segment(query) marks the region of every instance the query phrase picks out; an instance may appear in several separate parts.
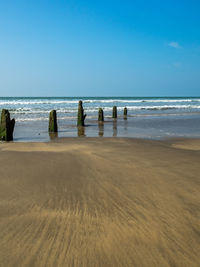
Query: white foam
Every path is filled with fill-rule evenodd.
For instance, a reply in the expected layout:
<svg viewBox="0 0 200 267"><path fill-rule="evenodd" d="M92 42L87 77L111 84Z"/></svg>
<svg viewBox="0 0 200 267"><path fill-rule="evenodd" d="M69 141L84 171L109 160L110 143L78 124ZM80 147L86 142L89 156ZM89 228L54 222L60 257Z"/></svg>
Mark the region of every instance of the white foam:
<svg viewBox="0 0 200 267"><path fill-rule="evenodd" d="M34 118L17 118L16 121L18 122L33 121L45 121L49 120L49 118L43 117L36 117Z"/></svg>
<svg viewBox="0 0 200 267"><path fill-rule="evenodd" d="M190 98L186 99L147 99L143 98L145 99L85 99L84 98L83 103L175 103L194 102L200 102L200 99L194 99ZM2 100L1 98L0 102L0 106L9 105L48 105L67 104L78 104L78 100L53 100L29 100L31 101L23 100L12 100L14 99L8 100Z"/></svg>
<svg viewBox="0 0 200 267"><path fill-rule="evenodd" d="M78 104L78 100L59 100L61 101L55 100L38 101L19 101L15 100L5 101L0 100L0 105L34 105L49 104L49 105L56 104L76 104L74 103Z"/></svg>
<svg viewBox="0 0 200 267"><path fill-rule="evenodd" d="M200 109L200 106L194 105L163 105L161 106L127 106L127 109L130 110L159 110L176 109ZM112 109L112 107L106 107L102 109L105 111L111 111ZM123 107L117 107L118 110L122 110L125 108Z"/></svg>
<svg viewBox="0 0 200 267"><path fill-rule="evenodd" d="M200 109L200 105L157 105L149 106L142 105L144 106L127 106L128 110L158 110L177 109ZM52 109L46 110L41 110L27 109L23 109L19 108L19 109L9 111L12 113L10 114L17 114L21 115L26 114L48 114L51 110ZM58 108L57 111L58 115L60 113L77 113L77 108L67 108L69 109ZM87 107L83 110L85 110L85 112L93 113L98 112L98 107ZM114 108L111 106L109 107L103 107L103 110L106 111L110 111ZM118 107L116 108L120 111L124 109L124 107Z"/></svg>

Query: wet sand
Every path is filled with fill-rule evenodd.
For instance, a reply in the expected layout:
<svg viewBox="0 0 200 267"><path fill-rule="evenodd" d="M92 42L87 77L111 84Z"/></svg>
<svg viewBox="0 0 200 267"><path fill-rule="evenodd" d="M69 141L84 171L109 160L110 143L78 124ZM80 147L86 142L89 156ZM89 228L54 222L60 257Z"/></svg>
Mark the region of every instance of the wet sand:
<svg viewBox="0 0 200 267"><path fill-rule="evenodd" d="M200 266L200 242L200 140L178 140L158 141L112 138L70 138L48 143L0 143L0 266L99 266Z"/></svg>

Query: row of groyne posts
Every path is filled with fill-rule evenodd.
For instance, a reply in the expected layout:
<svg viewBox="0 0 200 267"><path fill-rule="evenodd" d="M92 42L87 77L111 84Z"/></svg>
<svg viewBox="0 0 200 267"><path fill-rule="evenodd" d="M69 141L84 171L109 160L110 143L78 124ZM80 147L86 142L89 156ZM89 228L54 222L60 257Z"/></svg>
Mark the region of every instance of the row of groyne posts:
<svg viewBox="0 0 200 267"><path fill-rule="evenodd" d="M2 109L1 115L0 128L0 140L3 141L12 141L13 139L13 135L15 123L15 119L10 119L10 114L8 110L6 109ZM58 132L57 119L57 115L56 110L52 110L49 114L49 133L56 133ZM85 121L86 115L84 112L83 105L82 101L79 101L78 107L77 120L77 126L80 127L84 127L85 125ZM102 108L99 108L98 113L98 122L103 124L104 120L104 112ZM117 106L113 106L112 115L112 119L117 119ZM128 111L126 106L124 109L123 116L124 114L124 119L127 119L127 115Z"/></svg>

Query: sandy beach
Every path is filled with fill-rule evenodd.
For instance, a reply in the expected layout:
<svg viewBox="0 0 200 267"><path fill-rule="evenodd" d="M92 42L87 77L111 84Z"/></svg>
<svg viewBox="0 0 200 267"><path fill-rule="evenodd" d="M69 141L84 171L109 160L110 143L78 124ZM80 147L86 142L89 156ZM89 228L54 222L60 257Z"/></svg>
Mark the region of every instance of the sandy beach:
<svg viewBox="0 0 200 267"><path fill-rule="evenodd" d="M82 266L182 266L200 266L200 240L200 140L185 139L161 141L112 138L67 138L48 143L0 143L0 266Z"/></svg>

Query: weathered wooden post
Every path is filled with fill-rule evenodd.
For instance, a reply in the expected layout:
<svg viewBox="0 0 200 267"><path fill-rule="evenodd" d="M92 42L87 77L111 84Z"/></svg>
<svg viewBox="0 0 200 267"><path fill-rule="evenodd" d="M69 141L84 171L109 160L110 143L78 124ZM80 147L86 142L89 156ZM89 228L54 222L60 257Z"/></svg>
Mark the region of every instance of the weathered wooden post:
<svg viewBox="0 0 200 267"><path fill-rule="evenodd" d="M99 108L98 115L98 121L100 122L104 122L104 113L102 108Z"/></svg>
<svg viewBox="0 0 200 267"><path fill-rule="evenodd" d="M124 109L124 117L125 121L127 119L127 115L128 111L126 106Z"/></svg>
<svg viewBox="0 0 200 267"><path fill-rule="evenodd" d="M77 126L85 126L84 122L86 117L86 114L84 114L84 110L82 105L82 101L79 101L78 107L77 122Z"/></svg>
<svg viewBox="0 0 200 267"><path fill-rule="evenodd" d="M113 119L117 119L117 107L115 105L113 108L113 114L112 115Z"/></svg>
<svg viewBox="0 0 200 267"><path fill-rule="evenodd" d="M115 106L113 106L112 118L117 118L117 107Z"/></svg>
<svg viewBox="0 0 200 267"><path fill-rule="evenodd" d="M49 114L49 132L52 133L57 133L58 129L57 124L57 117L56 110L52 110Z"/></svg>
<svg viewBox="0 0 200 267"><path fill-rule="evenodd" d="M15 119L10 120L10 114L8 110L4 109L2 109L0 125L0 140L5 141L12 141L13 139L13 134L15 123Z"/></svg>

